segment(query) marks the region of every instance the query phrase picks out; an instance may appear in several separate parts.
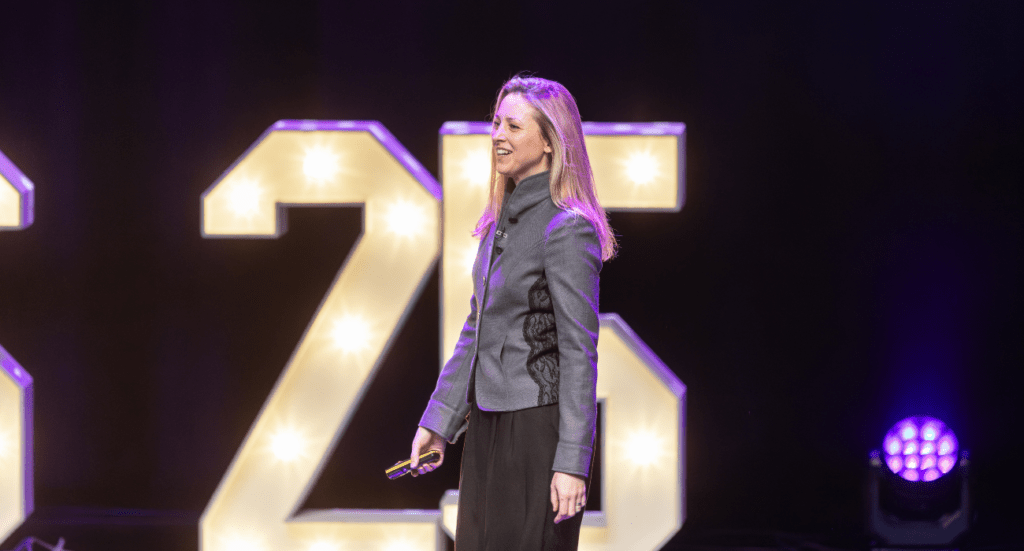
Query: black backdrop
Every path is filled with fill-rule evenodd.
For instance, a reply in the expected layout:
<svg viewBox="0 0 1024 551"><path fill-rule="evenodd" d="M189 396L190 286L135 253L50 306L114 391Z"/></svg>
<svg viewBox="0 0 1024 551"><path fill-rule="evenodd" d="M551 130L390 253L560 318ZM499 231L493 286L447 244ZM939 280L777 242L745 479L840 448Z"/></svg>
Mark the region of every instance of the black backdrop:
<svg viewBox="0 0 1024 551"><path fill-rule="evenodd" d="M680 214L613 213L623 252L603 272L602 311L619 313L688 386L688 520L670 548L727 534L796 533L822 539L855 537L861 524L861 493L868 452L901 416L926 412L946 419L975 458L979 542L1004 542L1024 511L1020 497L1022 359L1022 12L1014 2L862 2L840 8L827 3L644 2L597 4L442 2L220 2L160 0L136 5L43 1L4 6L0 35L0 147L37 185L36 223L26 231L0 233L0 341L36 379L36 517L72 510L174 511L194 519L206 504L360 229L357 209L292 209L289 232L279 240L202 240L199 232L200 194L276 119L378 119L435 175L439 128L445 120L484 120L500 82L523 69L563 82L576 96L585 121L681 121L687 124L687 202ZM443 490L457 486L456 465L414 482L388 483L378 470L404 453L437 371L437 276L433 276L307 506L435 508Z"/></svg>

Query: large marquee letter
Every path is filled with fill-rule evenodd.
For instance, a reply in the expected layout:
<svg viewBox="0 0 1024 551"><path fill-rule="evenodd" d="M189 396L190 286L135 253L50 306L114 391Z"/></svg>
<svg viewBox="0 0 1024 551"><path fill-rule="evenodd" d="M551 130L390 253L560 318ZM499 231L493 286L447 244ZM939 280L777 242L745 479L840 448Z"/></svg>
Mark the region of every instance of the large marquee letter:
<svg viewBox="0 0 1024 551"><path fill-rule="evenodd" d="M204 237L278 237L284 230L285 208L289 205L364 205L364 230L271 393L200 521L200 546L205 551L338 551L352 549L435 550L439 536L437 511L385 511L363 510L297 511L372 380L386 348L399 329L429 275L439 253L440 188L433 178L379 122L281 121L275 124L202 196Z"/></svg>
<svg viewBox="0 0 1024 551"><path fill-rule="evenodd" d="M4 348L0 345L0 542L4 541L33 512L32 421L33 379ZM0 154L0 230L14 230L26 228L32 223L34 186L1 151Z"/></svg>
<svg viewBox="0 0 1024 551"><path fill-rule="evenodd" d="M589 551L658 549L681 528L685 515L684 439L685 421L685 387L616 314L602 314L599 347L598 399L604 403L602 466L602 511L585 513L579 549ZM676 123L584 123L585 138L602 204L609 210L654 211L679 212L684 200L684 125ZM442 318L442 363L453 349L468 311L466 298L473 294L470 273L478 241L470 235L487 198L487 179L490 167L489 123L448 122L441 129L442 180L444 187L441 314ZM450 536L454 537L458 493L452 490L442 500L443 524Z"/></svg>
<svg viewBox="0 0 1024 551"><path fill-rule="evenodd" d="M17 230L27 228L32 224L34 216L34 184L0 151L0 230Z"/></svg>

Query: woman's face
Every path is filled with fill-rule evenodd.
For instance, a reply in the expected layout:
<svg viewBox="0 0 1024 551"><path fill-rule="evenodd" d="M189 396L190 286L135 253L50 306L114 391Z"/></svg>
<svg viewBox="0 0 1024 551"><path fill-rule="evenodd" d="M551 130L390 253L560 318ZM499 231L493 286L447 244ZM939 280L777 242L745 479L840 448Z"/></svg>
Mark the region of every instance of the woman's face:
<svg viewBox="0 0 1024 551"><path fill-rule="evenodd" d="M494 118L491 135L496 168L498 173L511 179L517 183L525 178L550 169L550 161L548 156L552 151L550 144L543 136L540 126L536 119L536 111L520 94L509 94L502 99Z"/></svg>

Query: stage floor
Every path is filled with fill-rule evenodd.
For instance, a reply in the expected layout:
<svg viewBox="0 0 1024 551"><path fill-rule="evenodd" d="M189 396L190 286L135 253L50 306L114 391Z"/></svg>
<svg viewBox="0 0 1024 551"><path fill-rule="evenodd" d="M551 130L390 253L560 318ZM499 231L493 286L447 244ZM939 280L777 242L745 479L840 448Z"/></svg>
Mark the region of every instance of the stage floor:
<svg viewBox="0 0 1024 551"><path fill-rule="evenodd" d="M201 511L189 511L63 507L41 507L0 546L0 551L12 551L27 538L32 537L52 547L60 540L64 539L64 551L193 551L198 549L198 523ZM782 532L714 529L684 525L683 530L663 547L662 551L754 551L777 550L842 551L866 550L872 547L868 538L858 533L798 534ZM1024 541L1019 532L1008 527L997 531L992 525L969 535L959 549L985 551L1024 550ZM32 550L42 551L47 548L36 543ZM450 540L448 550L455 547Z"/></svg>

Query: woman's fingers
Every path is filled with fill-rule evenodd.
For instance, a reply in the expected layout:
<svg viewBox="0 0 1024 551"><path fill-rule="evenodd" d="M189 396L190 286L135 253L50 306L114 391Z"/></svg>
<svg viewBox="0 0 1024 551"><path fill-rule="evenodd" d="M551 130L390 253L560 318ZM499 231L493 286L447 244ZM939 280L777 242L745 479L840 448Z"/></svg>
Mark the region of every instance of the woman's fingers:
<svg viewBox="0 0 1024 551"><path fill-rule="evenodd" d="M569 514L568 499L566 498L560 498L559 503L559 509L554 521L556 524L572 516Z"/></svg>
<svg viewBox="0 0 1024 551"><path fill-rule="evenodd" d="M442 437L423 427L419 427L412 443L410 459L411 475L415 476L433 471L443 463L444 451L446 443ZM437 451L440 456L437 461L420 466L419 456L431 450Z"/></svg>
<svg viewBox="0 0 1024 551"><path fill-rule="evenodd" d="M420 451L425 447L427 443L423 436L423 428L418 428L411 446L410 462L411 461L410 467L414 469L418 467L419 463L419 456L424 452Z"/></svg>
<svg viewBox="0 0 1024 551"><path fill-rule="evenodd" d="M557 472L553 475L551 487L553 509L556 513L555 524L582 512L585 501L585 482L582 477Z"/></svg>

